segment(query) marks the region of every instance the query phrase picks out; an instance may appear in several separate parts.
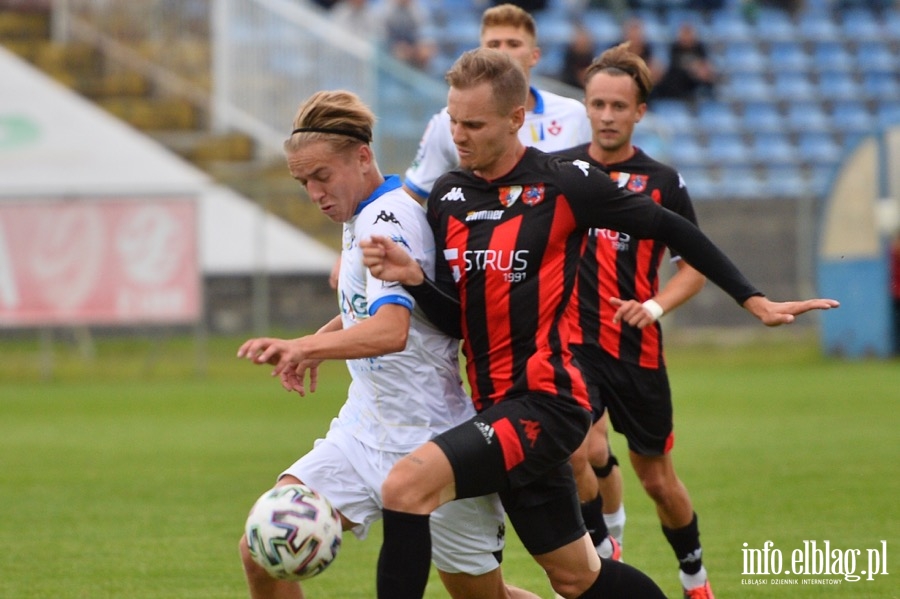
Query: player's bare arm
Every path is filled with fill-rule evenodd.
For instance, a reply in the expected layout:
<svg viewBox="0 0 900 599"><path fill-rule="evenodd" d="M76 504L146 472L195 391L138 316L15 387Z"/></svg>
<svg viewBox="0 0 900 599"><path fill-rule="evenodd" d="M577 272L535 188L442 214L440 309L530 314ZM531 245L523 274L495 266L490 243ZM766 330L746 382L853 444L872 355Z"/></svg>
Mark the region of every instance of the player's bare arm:
<svg viewBox="0 0 900 599"><path fill-rule="evenodd" d="M610 298L610 303L618 308L612 319L614 323L622 322L639 329L654 323L664 313L670 312L700 292L705 285L706 277L682 260L677 260L678 271L667 283L652 300L656 305L655 309L646 302L641 303L636 300L624 300L614 297Z"/></svg>

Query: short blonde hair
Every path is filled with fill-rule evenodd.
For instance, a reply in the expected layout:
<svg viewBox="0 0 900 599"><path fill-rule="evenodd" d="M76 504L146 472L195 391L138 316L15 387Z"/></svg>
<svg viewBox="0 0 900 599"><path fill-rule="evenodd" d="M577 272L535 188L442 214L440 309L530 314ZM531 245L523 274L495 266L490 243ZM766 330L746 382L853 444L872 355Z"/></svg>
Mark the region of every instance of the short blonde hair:
<svg viewBox="0 0 900 599"><path fill-rule="evenodd" d="M501 26L507 26L525 29L528 34L536 41L537 37L537 29L535 20L529 13L517 5L505 3L487 9L483 12L481 22L481 32L482 36L486 28Z"/></svg>
<svg viewBox="0 0 900 599"><path fill-rule="evenodd" d="M528 84L522 68L506 54L496 50L484 48L476 48L463 53L447 72L445 79L450 86L457 89L469 89L483 83L487 83L491 85L494 102L500 114L508 114L517 107L525 105L528 93Z"/></svg>
<svg viewBox="0 0 900 599"><path fill-rule="evenodd" d="M310 142L323 140L328 141L335 152L339 152L363 143L367 144L371 142L375 115L355 93L342 90L316 92L300 105L294 118L292 134L284 143L284 151L294 151Z"/></svg>

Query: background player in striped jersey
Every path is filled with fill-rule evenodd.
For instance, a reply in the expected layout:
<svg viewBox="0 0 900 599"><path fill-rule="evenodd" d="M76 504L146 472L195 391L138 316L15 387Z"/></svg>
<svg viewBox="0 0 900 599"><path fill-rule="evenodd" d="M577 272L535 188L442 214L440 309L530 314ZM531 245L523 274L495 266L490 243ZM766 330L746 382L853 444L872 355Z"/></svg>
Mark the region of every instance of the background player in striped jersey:
<svg viewBox="0 0 900 599"><path fill-rule="evenodd" d="M555 591L566 598L595 599L617 597L660 599L665 595L651 580L630 565L598 557L579 511L570 457L586 436L592 423L587 388L569 352L567 307L573 289L583 236L590 227L615 229L643 238L656 238L678 247L685 258L767 326L786 324L805 311L837 307L833 299L775 303L765 298L693 224L642 195L618 188L607 175L583 161L570 161L522 145L517 133L524 120L528 86L522 68L501 52L482 48L464 53L448 72L448 112L461 166L439 178L428 199L428 222L435 236L437 260L434 280L397 244L384 235L361 241L364 260L375 278L403 283L434 322L449 334L462 336L476 416L421 446L393 466L381 489L384 501L383 541L378 566L379 599L421 599L428 581L429 515L446 501L498 491L507 514L524 546L547 574Z"/></svg>
<svg viewBox="0 0 900 599"><path fill-rule="evenodd" d="M678 558L684 595L692 599L714 597L703 565L697 520L688 491L676 474L671 453L674 438L671 394L663 356L662 330L657 319L700 292L706 278L671 251L678 272L659 290L659 267L666 248L660 241L636 239L616 231L592 229L586 236L572 303L572 350L588 384L595 414L608 408L613 427L627 437L630 458L641 484L655 503L663 532ZM606 172L620 187L643 194L696 224L695 214L684 182L675 170L653 159L631 143L634 129L645 113L653 81L646 63L624 43L607 50L587 68L585 79L585 102L593 133L591 142L560 153L567 158L584 160ZM590 463L601 467L608 461L608 441L602 431L590 432ZM588 465L581 476L593 475Z"/></svg>
<svg viewBox="0 0 900 599"><path fill-rule="evenodd" d="M318 92L301 105L285 148L290 173L306 188L312 200L333 221L343 223L343 245L339 282L340 314L314 334L291 340L265 338L247 340L237 354L259 363L272 363L285 388L305 395L305 376L310 375L310 392L315 390L317 366L324 359L346 359L353 381L346 400L324 439L318 440L313 449L280 475L277 485L304 482L327 497L341 514L343 528L364 539L372 523L381 517L381 483L393 463L428 439L475 414L471 401L463 389L459 373L458 340L442 334L416 311L410 294L397 284L386 284L370 276L363 263L358 239L380 233L398 241L427 271L434 272L434 241L421 206L402 191L399 176L382 177L370 145L374 115L355 95L348 92ZM433 559L451 596L457 599L537 599L536 595L503 584L498 558L503 547L504 516L496 495L450 503L433 519ZM252 599L301 599L303 595L299 584L273 579L250 558L245 538L241 539L241 554Z"/></svg>

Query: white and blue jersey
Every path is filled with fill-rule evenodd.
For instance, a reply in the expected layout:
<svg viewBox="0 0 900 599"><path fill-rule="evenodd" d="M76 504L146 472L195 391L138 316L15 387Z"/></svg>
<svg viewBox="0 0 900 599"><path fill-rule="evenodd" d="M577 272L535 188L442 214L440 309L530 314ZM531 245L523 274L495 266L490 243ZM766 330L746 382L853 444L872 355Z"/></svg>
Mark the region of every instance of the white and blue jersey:
<svg viewBox="0 0 900 599"><path fill-rule="evenodd" d="M536 102L534 109L526 112L524 123L517 134L525 147L535 147L545 152L555 152L586 143L591 141L591 130L585 107L580 101L531 87L530 92ZM420 141L415 159L405 173L405 183L408 188L426 199L438 177L459 165L459 158L451 135L449 115L446 107L431 118Z"/></svg>
<svg viewBox="0 0 900 599"><path fill-rule="evenodd" d="M422 267L427 276L434 277L435 243L423 208L403 190L398 176L391 176L361 204L353 217L343 225L343 237L338 292L343 328L347 329L368 318L386 304L398 304L412 311L407 347L403 351L372 358L347 360L352 379L347 400L332 426L348 427L352 435L367 445L382 451L408 452L475 414L473 406L462 385L458 360L459 342L435 329L415 307L414 300L401 285L382 281L373 277L363 263L358 241L377 235L387 236L405 248Z"/></svg>

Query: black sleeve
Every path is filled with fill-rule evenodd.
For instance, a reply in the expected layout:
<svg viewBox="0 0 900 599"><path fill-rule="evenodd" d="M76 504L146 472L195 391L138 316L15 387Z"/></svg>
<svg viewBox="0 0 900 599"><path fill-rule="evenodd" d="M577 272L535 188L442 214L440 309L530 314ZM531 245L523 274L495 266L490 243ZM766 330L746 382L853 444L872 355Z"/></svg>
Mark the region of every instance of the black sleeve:
<svg viewBox="0 0 900 599"><path fill-rule="evenodd" d="M447 289L443 289L435 282L426 277L421 285L413 286L404 285L404 287L413 297L431 323L442 332L447 335L458 339L462 339L461 326L461 308L460 303L454 291L452 292Z"/></svg>

